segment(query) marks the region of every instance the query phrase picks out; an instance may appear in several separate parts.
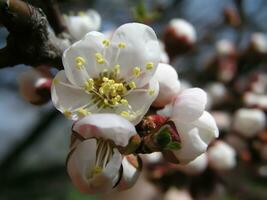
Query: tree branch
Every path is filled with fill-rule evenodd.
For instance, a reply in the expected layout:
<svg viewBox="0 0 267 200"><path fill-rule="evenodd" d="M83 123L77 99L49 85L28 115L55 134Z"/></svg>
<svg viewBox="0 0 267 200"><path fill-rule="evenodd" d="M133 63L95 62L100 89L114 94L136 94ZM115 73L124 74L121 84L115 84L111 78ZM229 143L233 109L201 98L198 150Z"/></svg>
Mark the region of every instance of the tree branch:
<svg viewBox="0 0 267 200"><path fill-rule="evenodd" d="M0 0L0 20L7 29L8 29L9 33L7 40L7 46L3 49L1 49L0 60L0 68L9 66L13 66L17 64L25 64L34 66L38 65L43 64L51 65L58 68L62 68L62 63L61 59L62 55L64 49L60 45L60 40L51 34L48 30L48 22L46 17L42 10L20 0Z"/></svg>

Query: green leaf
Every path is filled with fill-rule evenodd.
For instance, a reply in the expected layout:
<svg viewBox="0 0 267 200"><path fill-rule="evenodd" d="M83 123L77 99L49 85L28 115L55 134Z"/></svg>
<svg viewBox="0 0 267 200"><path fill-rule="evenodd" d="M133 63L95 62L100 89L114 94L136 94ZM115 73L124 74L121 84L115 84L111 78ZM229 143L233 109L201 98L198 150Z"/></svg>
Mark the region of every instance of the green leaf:
<svg viewBox="0 0 267 200"><path fill-rule="evenodd" d="M181 148L181 144L177 142L171 142L164 148L167 150L179 150Z"/></svg>

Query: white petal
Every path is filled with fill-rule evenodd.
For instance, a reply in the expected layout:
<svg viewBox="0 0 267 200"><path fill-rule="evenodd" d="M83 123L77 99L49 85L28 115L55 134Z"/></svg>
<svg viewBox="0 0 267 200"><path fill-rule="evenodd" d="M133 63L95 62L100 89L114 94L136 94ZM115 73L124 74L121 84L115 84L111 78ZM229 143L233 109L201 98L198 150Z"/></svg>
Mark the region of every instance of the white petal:
<svg viewBox="0 0 267 200"><path fill-rule="evenodd" d="M160 107L164 106L172 101L177 95L180 89L180 84L176 70L170 65L162 63L160 63L155 73L155 76L156 78L159 82L159 92L158 96L155 101L154 100L153 106Z"/></svg>
<svg viewBox="0 0 267 200"><path fill-rule="evenodd" d="M209 161L212 167L218 170L224 170L233 168L236 164L236 153L234 149L229 145L226 143L222 141L218 141L213 145L215 146L211 146L208 151L208 155Z"/></svg>
<svg viewBox="0 0 267 200"><path fill-rule="evenodd" d="M186 165L178 165L178 168L186 173L190 174L191 175L196 175L202 172L207 168L208 164L208 158L206 153L204 153L202 154L192 161L190 162Z"/></svg>
<svg viewBox="0 0 267 200"><path fill-rule="evenodd" d="M89 9L84 15L74 16L68 16L70 17L65 16L65 20L66 22L71 35L77 40L79 40L83 38L87 33L91 31L95 31L99 29L101 24L101 18L99 14L95 10Z"/></svg>
<svg viewBox="0 0 267 200"><path fill-rule="evenodd" d="M244 136L250 138L248 137L252 137L264 128L266 123L266 117L264 113L264 112L259 109L248 109L242 108L244 109L239 109L235 114L234 119L234 123L233 125L234 129Z"/></svg>
<svg viewBox="0 0 267 200"><path fill-rule="evenodd" d="M129 121L122 117L118 115L114 114L92 114L80 120L73 126L73 130L77 132L83 136L85 138L92 138L92 137L108 139L112 140L117 145L121 146L125 146L128 144L129 140L132 136L136 134L136 131L134 126Z"/></svg>
<svg viewBox="0 0 267 200"><path fill-rule="evenodd" d="M173 104L171 103L169 104L167 104L164 108L157 111L157 114L164 116L169 118L171 116L173 108Z"/></svg>
<svg viewBox="0 0 267 200"><path fill-rule="evenodd" d="M197 127L199 128L200 136L205 143L209 144L211 141L219 136L219 131L216 123L214 118L211 114L206 111L204 111L204 112L199 119L193 122L192 121L192 125Z"/></svg>
<svg viewBox="0 0 267 200"><path fill-rule="evenodd" d="M136 114L136 116L128 119L135 125L139 123L142 119L149 109L152 103L158 95L159 89L158 81L157 81L154 76L147 85L140 89L145 89L145 90L149 89L154 91L154 94L150 95L148 91L142 91L135 90L125 97L128 101L128 102L132 109ZM114 112L121 113L121 111L129 109L130 108L124 107L118 107L118 109Z"/></svg>
<svg viewBox="0 0 267 200"><path fill-rule="evenodd" d="M114 33L112 39L112 44L117 45L122 42L126 44L125 48L121 49L117 60L115 59L112 64L113 66L116 64L120 64L122 77L130 77L133 75L132 71L133 67L140 67L143 72L139 78L138 77L137 86L140 87L148 83L148 82L153 75L160 59L160 49L158 41L155 33L153 29L143 24L135 23L130 23L120 26ZM151 70L146 70L146 64L151 61L154 65L154 68ZM116 52L114 48L113 53L116 57Z"/></svg>
<svg viewBox="0 0 267 200"><path fill-rule="evenodd" d="M189 122L194 121L200 117L203 113L207 102L207 97L206 92L199 88L190 88L192 89L187 89L182 91L176 98L173 109L172 118L182 122Z"/></svg>
<svg viewBox="0 0 267 200"><path fill-rule="evenodd" d="M65 110L73 111L74 110L89 103L90 97L91 96L84 92L84 90L72 85L71 84L67 79L64 70L60 71L59 71L54 80L51 89L52 101L55 107L62 112Z"/></svg>
<svg viewBox="0 0 267 200"><path fill-rule="evenodd" d="M198 128L193 126L189 123L190 124L181 123L174 121L175 124L179 134L181 141L181 147L182 148L177 151L173 151L174 154L178 160L182 163L187 163L191 161L206 151L208 144L204 142L200 136L200 133Z"/></svg>
<svg viewBox="0 0 267 200"><path fill-rule="evenodd" d="M83 39L75 43L63 53L63 63L67 78L72 84L80 86L84 86L84 82L90 77L95 77L98 75L102 68L101 69L97 63L96 64L95 54L98 53L102 53L104 50L104 46L102 42L105 38L105 37L102 33L93 31L93 32L88 33ZM76 58L78 57L82 57L85 61L85 69L77 69L76 64Z"/></svg>
<svg viewBox="0 0 267 200"><path fill-rule="evenodd" d="M67 170L70 177L73 183L80 191L88 193L92 193L93 192L86 178L87 174L94 165L96 157L96 148L97 150L96 144L96 140L94 139L90 139L80 143L74 151L70 156L67 165Z"/></svg>
<svg viewBox="0 0 267 200"><path fill-rule="evenodd" d="M123 171L121 179L119 183L118 188L120 190L125 190L131 188L136 182L140 174L141 170L141 166L142 164L138 162L141 162L141 159L134 155L128 155L123 158L122 163ZM139 165L138 166L134 166L133 163L130 162L131 159L135 164Z"/></svg>
<svg viewBox="0 0 267 200"><path fill-rule="evenodd" d="M90 186L94 188L95 191L100 192L108 192L112 190L112 189L118 181L120 175L119 171L121 167L122 163L122 156L117 149L113 149L114 153L112 157L108 163L105 169L99 174L94 176L93 179L90 180Z"/></svg>

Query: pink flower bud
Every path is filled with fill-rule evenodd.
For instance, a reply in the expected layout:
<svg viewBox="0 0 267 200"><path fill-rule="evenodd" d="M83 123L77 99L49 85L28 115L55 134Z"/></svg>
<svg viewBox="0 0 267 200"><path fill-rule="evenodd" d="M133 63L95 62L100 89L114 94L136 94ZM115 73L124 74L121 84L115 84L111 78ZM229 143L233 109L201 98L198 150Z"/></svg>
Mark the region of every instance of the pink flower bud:
<svg viewBox="0 0 267 200"><path fill-rule="evenodd" d="M50 97L50 92L52 81L52 79L48 77L43 75L44 74L35 69L31 69L24 72L20 75L19 82L19 87L20 93L25 99L31 103L36 105L40 105L46 103L50 100L51 96Z"/></svg>

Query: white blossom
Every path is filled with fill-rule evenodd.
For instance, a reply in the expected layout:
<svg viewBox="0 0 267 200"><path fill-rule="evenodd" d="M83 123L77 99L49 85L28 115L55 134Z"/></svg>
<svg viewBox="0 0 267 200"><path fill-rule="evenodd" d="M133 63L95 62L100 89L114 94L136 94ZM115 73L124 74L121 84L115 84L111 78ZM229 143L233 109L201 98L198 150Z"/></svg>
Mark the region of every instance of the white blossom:
<svg viewBox="0 0 267 200"><path fill-rule="evenodd" d="M173 29L179 38L185 38L188 43L193 44L195 43L197 38L196 36L196 32L194 28L190 23L183 19L175 18L177 19L172 19L169 24L170 27L173 28Z"/></svg>
<svg viewBox="0 0 267 200"><path fill-rule="evenodd" d="M118 115L112 114L93 114L76 122L73 127L73 134L77 137L76 141L72 143L72 148L67 161L67 167L68 173L74 185L82 192L90 194L101 192L107 192L111 191L121 178L121 169L123 161L123 157L116 147L119 146L126 147L131 137L136 134L135 128L129 121Z"/></svg>
<svg viewBox="0 0 267 200"><path fill-rule="evenodd" d="M265 127L266 121L266 117L263 111L262 111L258 109L250 109L242 108L235 112L234 119L233 127L238 133L243 135L244 136L249 138L254 136Z"/></svg>
<svg viewBox="0 0 267 200"><path fill-rule="evenodd" d="M162 107L168 104L176 97L179 92L180 88L180 83L178 79L178 76L176 71L172 66L168 64L160 63L155 73L155 76L159 83L159 93L157 97L153 103L153 106L160 107Z"/></svg>
<svg viewBox="0 0 267 200"><path fill-rule="evenodd" d="M77 40L79 40L83 38L87 33L91 31L98 31L101 25L101 17L97 11L90 9L88 11L79 13L79 15L75 16L76 15L66 16L65 17L66 24L71 35Z"/></svg>
<svg viewBox="0 0 267 200"><path fill-rule="evenodd" d="M200 155L205 152L209 144L214 138L218 137L219 133L216 123L213 117L205 110L205 106L207 102L207 97L206 93L202 90L198 88L191 88L183 91L177 96L173 105L172 113L169 119L174 122L180 138L181 142L181 149L172 151L176 158L178 160L182 163L187 163L194 159Z"/></svg>
<svg viewBox="0 0 267 200"><path fill-rule="evenodd" d="M183 165L179 165L179 169L184 172L190 175L195 175L199 174L205 170L207 168L208 164L208 158L206 153L203 153L195 159L188 163L189 164Z"/></svg>
<svg viewBox="0 0 267 200"><path fill-rule="evenodd" d="M226 170L231 169L236 166L236 153L234 149L229 145L226 143L222 141L216 141L214 145L209 148L207 152L210 166L217 170Z"/></svg>
<svg viewBox="0 0 267 200"><path fill-rule="evenodd" d="M65 51L63 57L64 70L60 71L54 79L52 87L52 100L56 108L70 118L76 120L85 116L91 113L116 113L121 115L130 120L133 124L137 124L148 110L150 106L157 96L159 88L158 82L153 76L158 64L160 57L160 52L157 38L153 30L149 27L145 25L136 23L129 23L121 26L114 32L111 41L101 33L97 32L89 32L82 40L77 42Z"/></svg>
<svg viewBox="0 0 267 200"><path fill-rule="evenodd" d="M221 39L223 40L219 40L216 44L216 50L218 55L221 56L226 56L233 55L235 52L236 51L234 45L232 44L234 43L226 39Z"/></svg>
<svg viewBox="0 0 267 200"><path fill-rule="evenodd" d="M255 49L257 51L260 53L267 53L267 40L266 36L262 33L253 33L251 37L251 43L252 45Z"/></svg>

